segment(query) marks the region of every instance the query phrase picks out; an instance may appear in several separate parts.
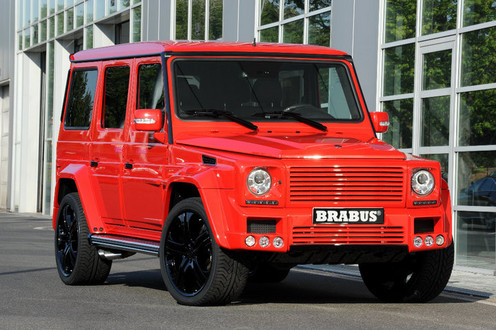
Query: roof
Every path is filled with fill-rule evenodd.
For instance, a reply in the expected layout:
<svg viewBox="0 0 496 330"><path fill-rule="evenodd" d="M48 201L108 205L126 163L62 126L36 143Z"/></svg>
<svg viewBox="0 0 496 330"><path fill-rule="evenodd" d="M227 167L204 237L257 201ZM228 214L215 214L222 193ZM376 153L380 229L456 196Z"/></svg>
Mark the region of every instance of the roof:
<svg viewBox="0 0 496 330"><path fill-rule="evenodd" d="M102 59L139 57L164 53L172 55L177 54L181 55L192 54L217 54L215 55L240 53L249 54L257 54L290 55L299 54L307 56L348 56L346 53L326 47L309 45L294 44L254 43L203 41L166 41L162 42L143 42L117 45L80 51L70 56L71 61L76 62L81 62Z"/></svg>

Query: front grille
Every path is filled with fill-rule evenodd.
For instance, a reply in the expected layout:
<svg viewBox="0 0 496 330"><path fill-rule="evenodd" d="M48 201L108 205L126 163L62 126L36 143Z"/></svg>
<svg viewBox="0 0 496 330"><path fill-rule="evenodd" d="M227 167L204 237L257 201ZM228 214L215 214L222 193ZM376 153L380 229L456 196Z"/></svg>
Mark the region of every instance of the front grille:
<svg viewBox="0 0 496 330"><path fill-rule="evenodd" d="M370 202L374 201L391 202L403 202L404 172L401 167L379 167L375 168L367 167L337 167L290 167L290 202L309 202L313 201L332 202Z"/></svg>
<svg viewBox="0 0 496 330"><path fill-rule="evenodd" d="M297 227L293 227L293 245L311 245L330 244L334 245L347 244L401 244L404 240L404 227L370 226L357 225L355 226L349 226Z"/></svg>

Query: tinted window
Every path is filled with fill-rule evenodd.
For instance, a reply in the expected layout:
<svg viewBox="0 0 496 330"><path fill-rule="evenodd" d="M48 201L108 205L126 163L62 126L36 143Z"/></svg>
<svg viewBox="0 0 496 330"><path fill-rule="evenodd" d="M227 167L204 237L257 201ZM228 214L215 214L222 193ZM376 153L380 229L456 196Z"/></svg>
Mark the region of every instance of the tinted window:
<svg viewBox="0 0 496 330"><path fill-rule="evenodd" d="M164 109L164 91L162 71L160 64L156 63L157 64L146 64L139 66L138 103L138 109Z"/></svg>
<svg viewBox="0 0 496 330"><path fill-rule="evenodd" d="M102 128L123 128L125 121L127 102L129 82L130 68L126 66L122 67L110 67L105 70L105 83L104 106Z"/></svg>
<svg viewBox="0 0 496 330"><path fill-rule="evenodd" d="M69 99L68 97L64 126L72 128L88 129L90 125L94 101L98 73L96 69L92 68L93 69L76 70L73 72L71 81Z"/></svg>

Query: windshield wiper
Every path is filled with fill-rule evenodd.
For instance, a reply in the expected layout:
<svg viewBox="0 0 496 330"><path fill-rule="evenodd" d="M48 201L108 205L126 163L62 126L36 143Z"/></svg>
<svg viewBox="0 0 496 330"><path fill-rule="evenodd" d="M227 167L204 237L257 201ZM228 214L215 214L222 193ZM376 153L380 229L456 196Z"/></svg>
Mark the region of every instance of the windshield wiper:
<svg viewBox="0 0 496 330"><path fill-rule="evenodd" d="M258 131L258 126L245 119L236 116L231 112L222 110L214 109L203 109L199 110L182 110L189 115L202 116L223 117L228 119L250 129L254 131Z"/></svg>
<svg viewBox="0 0 496 330"><path fill-rule="evenodd" d="M268 118L269 118L273 116L278 116L282 118L291 118L325 132L327 131L327 127L319 122L308 118L304 117L298 113L287 111L277 111L273 112L257 113L256 116L262 116Z"/></svg>

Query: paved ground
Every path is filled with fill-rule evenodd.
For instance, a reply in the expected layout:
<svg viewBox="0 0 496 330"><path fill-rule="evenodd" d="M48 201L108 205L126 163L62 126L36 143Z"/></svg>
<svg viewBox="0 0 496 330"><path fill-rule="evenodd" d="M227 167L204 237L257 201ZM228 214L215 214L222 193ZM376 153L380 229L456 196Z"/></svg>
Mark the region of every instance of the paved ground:
<svg viewBox="0 0 496 330"><path fill-rule="evenodd" d="M115 262L106 284L99 286L65 286L58 278L53 255L53 233L49 218L37 216L0 213L0 329L92 329L96 328L123 329L261 329L327 329L331 328L348 329L366 328L383 329L405 328L410 329L496 329L496 299L487 297L494 292L495 278L490 276L482 278L478 295L469 295L446 292L428 304L382 304L369 293L359 278L351 274L352 268L317 270L298 268L293 270L285 281L275 285L249 284L238 302L222 307L195 308L178 305L165 290L158 268L158 258L139 255ZM452 281L450 285L463 287L470 274L466 273L461 279Z"/></svg>

